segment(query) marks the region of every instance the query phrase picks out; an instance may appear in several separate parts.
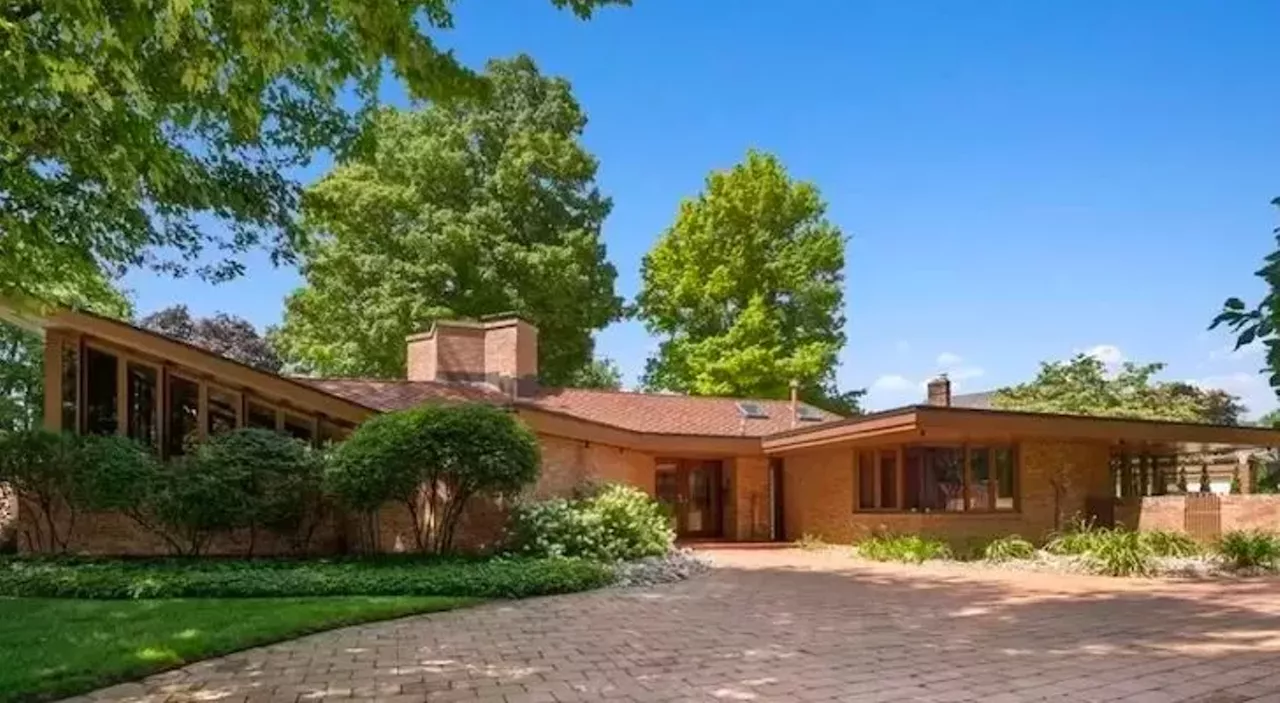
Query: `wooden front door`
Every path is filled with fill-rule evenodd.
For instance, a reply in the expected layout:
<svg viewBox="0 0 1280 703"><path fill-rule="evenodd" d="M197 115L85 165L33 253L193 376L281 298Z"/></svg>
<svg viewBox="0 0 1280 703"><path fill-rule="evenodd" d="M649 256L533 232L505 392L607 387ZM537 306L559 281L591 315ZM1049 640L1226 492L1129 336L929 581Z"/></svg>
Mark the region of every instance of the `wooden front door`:
<svg viewBox="0 0 1280 703"><path fill-rule="evenodd" d="M715 537L721 535L721 462L700 460L659 460L655 480L655 493L658 500L667 507L673 517L674 527L678 537Z"/></svg>

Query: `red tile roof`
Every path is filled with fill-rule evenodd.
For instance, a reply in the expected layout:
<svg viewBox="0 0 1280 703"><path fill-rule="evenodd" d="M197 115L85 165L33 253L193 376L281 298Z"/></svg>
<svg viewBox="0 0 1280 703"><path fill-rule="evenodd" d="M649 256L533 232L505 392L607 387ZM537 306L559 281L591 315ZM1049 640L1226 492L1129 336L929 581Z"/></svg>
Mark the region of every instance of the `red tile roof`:
<svg viewBox="0 0 1280 703"><path fill-rule="evenodd" d="M793 426L789 401L767 400L741 401L758 404L768 418L744 418L736 406L740 399L565 388L545 388L534 397L515 400L516 405L540 409L642 433L718 436L762 436L786 430L820 424L814 421L798 421ZM498 404L511 403L511 399L490 386L460 383L338 378L318 379L298 378L303 382L329 393L377 410L390 411L407 408L430 402L488 402ZM828 422L840 416L814 409Z"/></svg>
<svg viewBox="0 0 1280 703"><path fill-rule="evenodd" d="M391 411L409 408L428 402L486 402L498 404L508 402L509 398L497 390L487 386L458 383L432 382L378 379L340 378L315 378L293 377L298 381L328 393L376 410Z"/></svg>
<svg viewBox="0 0 1280 703"><path fill-rule="evenodd" d="M793 425L790 402L781 400L762 400L658 394L567 388L544 388L535 398L519 400L522 404L643 433L716 436L762 436L790 429L818 425L818 421L797 420ZM740 402L754 403L763 410L768 418L744 418L736 405ZM825 421L838 420L840 416L815 409Z"/></svg>

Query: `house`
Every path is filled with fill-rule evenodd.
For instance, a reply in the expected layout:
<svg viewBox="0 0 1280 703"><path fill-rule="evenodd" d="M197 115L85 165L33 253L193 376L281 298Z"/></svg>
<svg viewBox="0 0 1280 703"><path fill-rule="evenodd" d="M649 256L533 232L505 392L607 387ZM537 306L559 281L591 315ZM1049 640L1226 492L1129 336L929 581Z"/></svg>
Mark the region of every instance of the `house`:
<svg viewBox="0 0 1280 703"><path fill-rule="evenodd" d="M543 470L535 495L562 495L586 481L616 481L637 485L671 507L680 537L743 541L788 540L807 534L842 542L881 529L938 533L958 538L1012 533L1039 536L1069 516L1116 495L1118 483L1156 493L1172 457L1184 446L1244 447L1280 445L1280 432L1266 429L1006 412L956 407L945 378L930 384L926 403L846 419L793 400L753 400L542 387L537 383L538 329L513 315L477 321L443 321L407 340L407 371L405 379L301 378L266 373L123 322L63 308L33 314L9 306L6 317L43 332L45 339L46 424L51 430L125 434L151 446L164 458L181 454L190 441L240 426L272 428L311 442L340 439L370 415L431 403L490 403L512 409L541 439ZM157 549L117 516L96 515L81 532L75 548L98 552L143 552ZM374 544L385 550L406 543L407 522L388 509L376 521ZM476 519L470 528L479 543L495 526Z"/></svg>

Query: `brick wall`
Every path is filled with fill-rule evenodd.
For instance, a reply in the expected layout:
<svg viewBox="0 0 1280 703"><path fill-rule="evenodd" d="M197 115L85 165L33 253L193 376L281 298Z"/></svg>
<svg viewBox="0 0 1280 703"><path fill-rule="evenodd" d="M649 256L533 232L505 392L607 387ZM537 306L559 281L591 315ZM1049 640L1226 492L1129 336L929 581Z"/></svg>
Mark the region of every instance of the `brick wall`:
<svg viewBox="0 0 1280 703"><path fill-rule="evenodd" d="M725 470L729 472L729 489L724 507L724 538L743 541L766 540L770 538L769 489L768 458L762 456L756 457L736 457L725 462Z"/></svg>
<svg viewBox="0 0 1280 703"><path fill-rule="evenodd" d="M4 550L15 544L18 515L17 497L8 484L0 483L0 550Z"/></svg>
<svg viewBox="0 0 1280 703"><path fill-rule="evenodd" d="M1186 532L1186 498L1182 495L1150 496L1117 504L1116 513L1116 523L1132 529ZM1280 532L1280 495L1218 495L1220 532L1257 529Z"/></svg>
<svg viewBox="0 0 1280 703"><path fill-rule="evenodd" d="M809 452L786 456L784 475L784 518L788 537L795 539L809 533L831 542L852 542L878 531L933 534L955 540L1017 533L1038 540L1061 520L1085 509L1088 496L1105 495L1109 485L1109 452L1105 445L1065 443L1024 443L1019 446L1019 511L1006 513L895 513L855 512L854 458L851 449Z"/></svg>

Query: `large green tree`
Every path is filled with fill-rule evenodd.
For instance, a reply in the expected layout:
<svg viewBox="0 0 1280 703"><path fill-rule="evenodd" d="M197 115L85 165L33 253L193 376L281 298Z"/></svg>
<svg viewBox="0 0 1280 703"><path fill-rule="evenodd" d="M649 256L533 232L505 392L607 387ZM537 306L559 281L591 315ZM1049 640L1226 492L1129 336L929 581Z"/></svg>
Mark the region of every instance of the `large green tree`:
<svg viewBox="0 0 1280 703"><path fill-rule="evenodd" d="M545 382L562 384L592 358L592 333L621 315L621 301L614 293L615 269L607 260L600 228L612 205L595 187L597 162L579 142L586 120L566 81L542 76L530 58L491 62L484 73L492 88L489 101L429 106L417 112L382 111L375 122L376 151L343 162L304 194L303 214L314 241L301 258L306 284L288 298L284 320L272 340L288 362L321 374L395 377L403 374L406 335L426 329L433 321L515 311L540 327L539 370Z"/></svg>
<svg viewBox="0 0 1280 703"><path fill-rule="evenodd" d="M1224 424L1238 424L1245 409L1236 396L1217 389L1203 389L1188 383L1155 381L1153 377L1165 367L1162 363L1139 364L1127 362L1111 373L1100 359L1081 353L1068 361L1043 363L1037 377L1032 381L996 391L992 399L993 408L1009 410Z"/></svg>
<svg viewBox="0 0 1280 703"><path fill-rule="evenodd" d="M111 270L146 263L179 272L193 265L214 279L240 273L233 253L265 243L277 257L290 257L301 233L294 218L298 187L291 173L323 149L345 158L368 145L361 137L376 105L378 88L386 73L401 79L414 99L433 101L483 95L487 86L449 52L437 48L428 32L452 28L451 0L140 0L105 2L60 0L10 0L0 5L0 296L26 292L46 280L91 282L103 265ZM599 5L627 0L550 0L586 18Z"/></svg>
<svg viewBox="0 0 1280 703"><path fill-rule="evenodd" d="M1256 306L1250 308L1239 298L1233 297L1226 300L1220 313L1211 323L1210 330L1224 325L1237 334L1236 349L1256 342L1265 345L1266 371L1269 375L1269 384L1280 397L1280 337L1276 334L1280 326L1280 246L1264 258L1263 266L1254 274L1264 282L1267 293ZM1278 246L1280 243L1280 226L1274 230ZM1280 208L1280 197L1272 200L1272 206Z"/></svg>
<svg viewBox="0 0 1280 703"><path fill-rule="evenodd" d="M752 150L741 164L709 175L703 192L681 204L676 220L643 260L642 285L635 309L649 331L662 339L656 355L648 360L644 380L645 387L693 394L785 398L796 380L806 400L845 411L856 410L857 394L840 394L834 380L837 354L844 344L842 294L845 238L838 227L826 218L824 202L814 184L792 180L777 157Z"/></svg>

